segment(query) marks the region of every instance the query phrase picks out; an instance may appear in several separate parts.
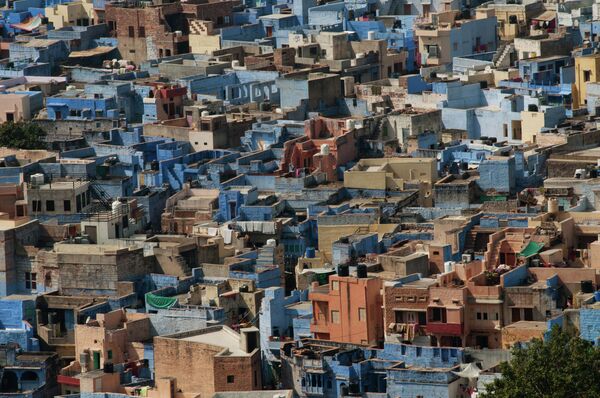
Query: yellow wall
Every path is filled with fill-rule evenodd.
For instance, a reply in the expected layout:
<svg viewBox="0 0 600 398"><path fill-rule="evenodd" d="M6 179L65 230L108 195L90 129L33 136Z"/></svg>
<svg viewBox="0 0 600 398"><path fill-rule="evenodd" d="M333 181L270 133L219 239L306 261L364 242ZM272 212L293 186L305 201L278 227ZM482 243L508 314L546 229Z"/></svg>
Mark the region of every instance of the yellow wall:
<svg viewBox="0 0 600 398"><path fill-rule="evenodd" d="M573 100L574 110L585 106L586 92L586 82L600 82L600 54L595 54L593 55L577 57L575 59L575 78L576 78L573 96ZM585 77L586 71L590 72L589 80L586 81Z"/></svg>
<svg viewBox="0 0 600 398"><path fill-rule="evenodd" d="M58 29L69 26L75 26L77 19L89 19L89 24L92 25L94 16L92 1L85 0L81 2L62 4L45 8L45 14L48 19L49 23L52 23L55 29Z"/></svg>
<svg viewBox="0 0 600 398"><path fill-rule="evenodd" d="M434 183L437 179L437 175L436 160L428 158L383 158L379 159L363 159L359 161L358 165L354 168L344 173L344 186L348 188L365 189L403 189L404 181L412 181L416 180ZM365 171L369 167L382 167L381 170Z"/></svg>
<svg viewBox="0 0 600 398"><path fill-rule="evenodd" d="M189 44L192 53L205 54L212 54L212 52L221 49L220 35L207 35L189 34Z"/></svg>
<svg viewBox="0 0 600 398"><path fill-rule="evenodd" d="M542 112L538 112L522 111L521 114L522 125L521 123L522 131L522 141L525 142L535 143L537 135L545 125L545 114Z"/></svg>

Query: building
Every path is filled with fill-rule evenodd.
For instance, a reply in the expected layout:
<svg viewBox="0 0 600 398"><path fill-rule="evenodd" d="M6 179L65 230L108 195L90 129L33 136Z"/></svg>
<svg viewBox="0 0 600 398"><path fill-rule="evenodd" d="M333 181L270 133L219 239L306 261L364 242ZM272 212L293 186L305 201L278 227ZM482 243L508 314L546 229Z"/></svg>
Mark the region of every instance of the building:
<svg viewBox="0 0 600 398"><path fill-rule="evenodd" d="M575 56L575 89L573 95L573 105L574 109L584 107L587 103L587 87L588 83L596 83L600 82L600 54L592 54L588 55Z"/></svg>
<svg viewBox="0 0 600 398"><path fill-rule="evenodd" d="M452 62L452 58L477 53L497 50L497 18L480 13L476 14L477 19L469 20L454 20L458 12L448 11L435 14L430 16L432 22L428 22L415 25L415 35L418 39L418 49L421 56L420 64L427 65L440 65Z"/></svg>
<svg viewBox="0 0 600 398"><path fill-rule="evenodd" d="M381 287L382 281L378 278L368 277L364 266L358 266L357 276L349 276L347 267L339 266L337 275L330 276L328 284L321 286L313 284L308 298L313 303L313 322L310 327L311 332L319 339L359 344L378 345L383 341L383 323Z"/></svg>
<svg viewBox="0 0 600 398"><path fill-rule="evenodd" d="M178 390L185 394L212 394L216 392L262 390L260 343L257 328L242 328L239 334L226 326L215 326L200 330L158 337L154 337L154 351L155 379L159 382L168 378L174 389Z"/></svg>

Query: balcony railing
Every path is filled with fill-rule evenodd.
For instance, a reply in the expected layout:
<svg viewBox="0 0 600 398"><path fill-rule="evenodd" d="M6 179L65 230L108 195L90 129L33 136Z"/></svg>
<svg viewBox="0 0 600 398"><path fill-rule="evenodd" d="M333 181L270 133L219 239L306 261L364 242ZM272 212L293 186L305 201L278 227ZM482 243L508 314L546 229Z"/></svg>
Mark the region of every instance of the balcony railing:
<svg viewBox="0 0 600 398"><path fill-rule="evenodd" d="M446 335L457 336L462 336L464 328L462 324L458 324L435 322L429 322L427 325L427 332L430 334Z"/></svg>

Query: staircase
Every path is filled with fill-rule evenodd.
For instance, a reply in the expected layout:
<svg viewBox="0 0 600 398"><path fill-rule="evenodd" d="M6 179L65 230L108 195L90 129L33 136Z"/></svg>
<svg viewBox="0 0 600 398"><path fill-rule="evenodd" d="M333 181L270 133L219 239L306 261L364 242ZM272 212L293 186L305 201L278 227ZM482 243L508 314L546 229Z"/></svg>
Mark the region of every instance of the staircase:
<svg viewBox="0 0 600 398"><path fill-rule="evenodd" d="M111 204L112 206L113 199L100 185L96 180L92 180L90 186L90 190L93 196L101 205L107 209L111 209Z"/></svg>
<svg viewBox="0 0 600 398"><path fill-rule="evenodd" d="M514 50L514 44L505 44L500 47L495 54L492 60L496 68L506 67L510 66L510 55Z"/></svg>

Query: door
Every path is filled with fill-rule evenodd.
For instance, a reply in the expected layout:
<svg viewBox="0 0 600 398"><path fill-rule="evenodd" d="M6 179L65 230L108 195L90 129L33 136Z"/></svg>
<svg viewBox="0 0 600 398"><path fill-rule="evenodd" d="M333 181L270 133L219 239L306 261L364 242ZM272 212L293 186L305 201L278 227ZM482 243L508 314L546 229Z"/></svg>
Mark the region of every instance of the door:
<svg viewBox="0 0 600 398"><path fill-rule="evenodd" d="M480 347L481 348L488 348L488 337L486 336L476 336L476 345Z"/></svg>
<svg viewBox="0 0 600 398"><path fill-rule="evenodd" d="M93 363L94 369L100 369L100 352L98 351L94 351L93 354Z"/></svg>
<svg viewBox="0 0 600 398"><path fill-rule="evenodd" d="M89 226L85 226L85 232L89 237L89 241L90 239L91 243L97 243L97 230L96 226L91 226L87 225Z"/></svg>

